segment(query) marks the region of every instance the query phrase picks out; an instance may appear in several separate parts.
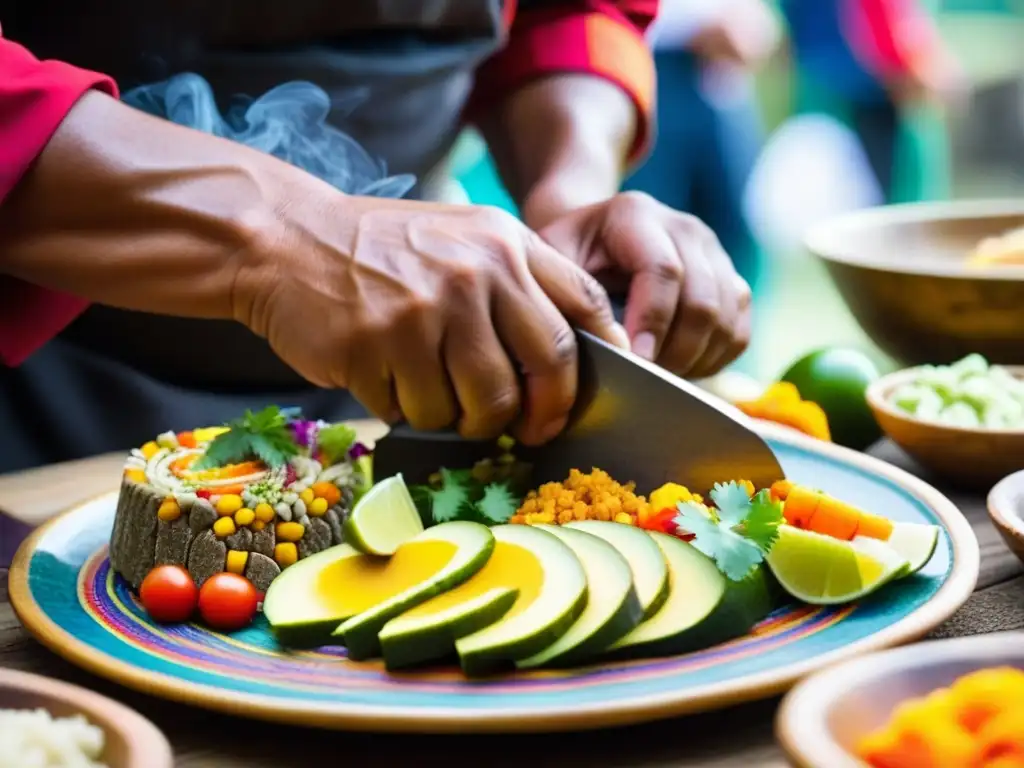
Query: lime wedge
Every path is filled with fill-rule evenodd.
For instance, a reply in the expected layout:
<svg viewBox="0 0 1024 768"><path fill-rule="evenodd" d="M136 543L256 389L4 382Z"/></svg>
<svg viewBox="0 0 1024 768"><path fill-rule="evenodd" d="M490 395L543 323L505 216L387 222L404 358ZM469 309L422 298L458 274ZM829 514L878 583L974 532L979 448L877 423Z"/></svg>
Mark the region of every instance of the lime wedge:
<svg viewBox="0 0 1024 768"><path fill-rule="evenodd" d="M907 561L884 542L860 537L852 541L845 541L786 525L779 527L779 536L766 558L769 566L782 587L793 597L809 604L822 605L846 603L865 597L904 572L908 565Z"/></svg>
<svg viewBox="0 0 1024 768"><path fill-rule="evenodd" d="M385 556L393 555L399 546L424 531L422 520L401 474L397 474L372 486L358 502L343 526L344 541L357 550L367 554Z"/></svg>
<svg viewBox="0 0 1024 768"><path fill-rule="evenodd" d="M909 562L905 576L918 572L931 558L937 546L939 531L938 526L917 523L895 522L891 536L884 543Z"/></svg>

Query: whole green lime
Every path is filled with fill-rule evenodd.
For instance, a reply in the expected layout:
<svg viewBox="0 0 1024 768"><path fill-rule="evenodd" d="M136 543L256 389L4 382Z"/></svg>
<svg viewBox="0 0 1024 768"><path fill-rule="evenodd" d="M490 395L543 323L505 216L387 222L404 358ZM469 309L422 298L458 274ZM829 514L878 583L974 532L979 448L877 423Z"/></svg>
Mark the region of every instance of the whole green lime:
<svg viewBox="0 0 1024 768"><path fill-rule="evenodd" d="M863 450L880 438L882 434L865 397L867 387L880 376L877 367L867 355L855 349L827 348L811 352L794 363L782 376L782 380L790 382L798 389L802 398L817 403L826 413L833 442L857 450Z"/></svg>

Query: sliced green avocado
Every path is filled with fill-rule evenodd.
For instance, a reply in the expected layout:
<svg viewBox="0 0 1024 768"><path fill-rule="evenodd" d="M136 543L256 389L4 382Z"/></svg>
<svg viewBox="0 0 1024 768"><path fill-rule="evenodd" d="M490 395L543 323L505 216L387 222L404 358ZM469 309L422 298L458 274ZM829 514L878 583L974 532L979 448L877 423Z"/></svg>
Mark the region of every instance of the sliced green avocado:
<svg viewBox="0 0 1024 768"><path fill-rule="evenodd" d="M552 534L532 526L522 525L501 525L490 529L499 545L508 550L509 578L513 578L519 589L519 595L514 605L498 622L456 641L455 645L464 673L470 676L485 674L537 653L552 644L571 627L585 607L588 593L586 576L582 564L570 548Z"/></svg>
<svg viewBox="0 0 1024 768"><path fill-rule="evenodd" d="M278 642L285 646L307 648L322 645L330 641L330 635L341 621L353 615L356 608L334 598L327 588L322 593L317 586L326 583L342 561L365 556L347 544L341 544L305 558L285 569L271 582L263 601L263 611Z"/></svg>
<svg viewBox="0 0 1024 768"><path fill-rule="evenodd" d="M556 526L535 526L554 535L573 550L583 567L588 582L588 596L585 608L572 626L557 640L539 653L517 662L519 669L575 665L596 655L638 625L643 617L643 610L633 585L632 574L627 561L613 546L603 539L585 532Z"/></svg>
<svg viewBox="0 0 1024 768"><path fill-rule="evenodd" d="M664 555L653 539L643 530L631 526L613 522L597 521L581 521L567 524L563 527L585 532L600 537L610 544L626 559L632 573L634 587L642 607L644 619L650 618L661 608L669 593L669 571Z"/></svg>
<svg viewBox="0 0 1024 768"><path fill-rule="evenodd" d="M519 596L518 588L494 586L479 592L472 582L489 568L486 564L474 577L449 591L445 592L388 622L379 634L385 666L391 671L445 658L454 654L456 640L491 625L507 613ZM502 545L498 542L488 562L492 563L501 551Z"/></svg>
<svg viewBox="0 0 1024 768"><path fill-rule="evenodd" d="M670 588L669 596L658 612L611 646L608 653L611 658L629 658L674 655L708 647L743 635L770 612L773 605L763 566L758 566L741 582L729 581L711 560L689 544L676 537L657 532L647 532L663 552L669 568Z"/></svg>
<svg viewBox="0 0 1024 768"><path fill-rule="evenodd" d="M394 556L385 561L389 567L402 559L405 570L394 573L392 581L403 585L400 591L390 593L361 612L344 621L332 634L336 640L340 639L346 647L349 658L360 660L380 655L379 631L393 618L442 592L463 582L483 567L494 549L495 539L487 527L476 522L453 521L430 528L399 547ZM366 579L352 578L348 588L359 593L381 591L381 579L371 571ZM412 583L402 577L410 572L421 577ZM447 557L441 562L447 548Z"/></svg>

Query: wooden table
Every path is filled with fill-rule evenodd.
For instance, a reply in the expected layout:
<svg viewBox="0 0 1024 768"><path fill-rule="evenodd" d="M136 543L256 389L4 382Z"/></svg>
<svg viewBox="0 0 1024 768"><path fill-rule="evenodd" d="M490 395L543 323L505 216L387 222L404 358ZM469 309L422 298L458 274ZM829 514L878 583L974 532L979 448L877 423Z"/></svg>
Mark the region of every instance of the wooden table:
<svg viewBox="0 0 1024 768"><path fill-rule="evenodd" d="M167 734L175 749L178 766L193 768L312 768L364 762L381 768L419 766L521 766L598 766L640 768L678 766L785 766L772 737L772 721L777 701L773 700L702 715L641 726L590 733L532 736L429 737L340 733L274 725L230 717L147 697L78 670L40 646L19 624L7 600L5 573L0 572L0 664L67 680L117 698L151 719ZM1024 568L1006 548L986 515L982 494L946 492L970 520L981 544L981 572L977 591L959 613L934 633L936 638L1024 628ZM0 507L37 522L85 498L115 487L123 456L103 456L59 468L46 468L0 478ZM913 471L910 461L894 447L882 442L870 453Z"/></svg>

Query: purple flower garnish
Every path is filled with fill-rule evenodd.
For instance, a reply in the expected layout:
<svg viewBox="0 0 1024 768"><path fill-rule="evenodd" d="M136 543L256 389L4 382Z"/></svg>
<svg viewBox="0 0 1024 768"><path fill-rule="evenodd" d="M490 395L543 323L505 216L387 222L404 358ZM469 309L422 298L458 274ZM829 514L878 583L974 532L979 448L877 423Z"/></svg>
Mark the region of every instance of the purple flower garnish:
<svg viewBox="0 0 1024 768"><path fill-rule="evenodd" d="M316 444L316 438L318 429L318 425L316 421L306 420L298 420L290 423L289 426L293 433L296 443L300 446L306 448Z"/></svg>
<svg viewBox="0 0 1024 768"><path fill-rule="evenodd" d="M364 456L372 454L372 451L367 446L360 442L356 442L349 450L349 459L354 461Z"/></svg>

